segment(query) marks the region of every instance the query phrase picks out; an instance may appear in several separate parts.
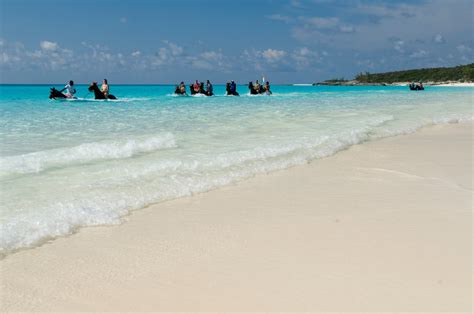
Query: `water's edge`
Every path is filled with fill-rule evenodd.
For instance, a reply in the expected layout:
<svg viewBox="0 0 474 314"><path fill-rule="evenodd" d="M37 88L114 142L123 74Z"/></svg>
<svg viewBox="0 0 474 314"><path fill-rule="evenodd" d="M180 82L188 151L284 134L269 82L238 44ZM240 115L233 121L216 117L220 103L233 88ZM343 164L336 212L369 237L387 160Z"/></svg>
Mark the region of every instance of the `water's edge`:
<svg viewBox="0 0 474 314"><path fill-rule="evenodd" d="M37 248L52 242L56 239L61 238L66 238L78 233L84 228L97 227L110 227L119 226L124 223L126 223L126 218L130 216L135 212L155 205L161 203L178 199L190 197L203 193L218 190L224 187L242 183L257 176L273 173L290 169L294 167L301 166L315 162L320 159L331 157L342 151L347 150L357 145L363 145L364 143L375 142L379 140L413 134L419 132L424 129L433 127L438 125L473 124L472 120L452 120L450 121L441 121L429 123L410 130L401 131L398 133L385 136L371 137L367 138L346 146L342 146L331 154L324 156L311 158L301 163L294 163L282 168L278 168L267 171L252 173L244 177L238 178L219 186L212 187L212 188L196 192L191 192L187 195L176 196L168 198L155 202L150 203L140 207L130 209L124 214L120 216L120 222L118 223L96 224L75 226L71 227L68 233L56 236L51 236L40 239L28 246L17 248L4 250L3 252L0 252L0 260L7 258L13 254Z"/></svg>

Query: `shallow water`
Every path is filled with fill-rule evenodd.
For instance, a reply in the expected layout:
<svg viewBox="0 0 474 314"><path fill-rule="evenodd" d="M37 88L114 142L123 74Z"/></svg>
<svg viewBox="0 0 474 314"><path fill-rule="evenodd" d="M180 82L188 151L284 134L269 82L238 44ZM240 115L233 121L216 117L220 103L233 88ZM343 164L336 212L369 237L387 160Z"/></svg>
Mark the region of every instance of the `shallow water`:
<svg viewBox="0 0 474 314"><path fill-rule="evenodd" d="M37 245L46 239L71 233L81 226L118 223L131 210L138 209L153 203L205 191L261 173L289 167L333 154L354 144L378 138L413 132L420 127L432 124L472 121L474 88L428 87L425 91L413 92L404 87L345 87L273 86L273 96L249 96L245 86L237 87L242 97L226 97L223 86L215 86L216 97L185 97L172 95L174 86L112 86L111 93L118 97L118 101L95 101L85 86L77 86L79 100L54 101L48 99L49 86L19 86L0 86L0 140L1 227L0 246L3 254L15 249Z"/></svg>

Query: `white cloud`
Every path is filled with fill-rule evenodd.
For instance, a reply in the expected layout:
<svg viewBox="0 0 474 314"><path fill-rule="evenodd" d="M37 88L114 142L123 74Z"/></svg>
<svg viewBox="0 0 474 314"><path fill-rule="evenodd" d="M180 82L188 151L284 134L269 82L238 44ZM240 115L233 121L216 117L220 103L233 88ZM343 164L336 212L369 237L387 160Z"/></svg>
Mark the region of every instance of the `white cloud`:
<svg viewBox="0 0 474 314"><path fill-rule="evenodd" d="M159 67L166 66L178 63L182 65L184 62L188 61L184 54L184 48L175 43L171 42L167 40L162 41L165 45L164 47L160 47L153 57L152 55L149 59L151 67Z"/></svg>
<svg viewBox="0 0 474 314"><path fill-rule="evenodd" d="M162 41L168 46L167 48L171 53L174 56L178 56L182 54L184 50L183 47L180 46L172 42L170 42L166 40Z"/></svg>
<svg viewBox="0 0 474 314"><path fill-rule="evenodd" d="M196 69L213 70L228 71L231 65L225 62L225 57L221 51L218 51L206 51L201 53L196 57L187 57L191 62L192 67Z"/></svg>
<svg viewBox="0 0 474 314"><path fill-rule="evenodd" d="M40 44L41 49L47 51L53 51L57 50L58 46L59 45L55 42L53 42L45 40L46 41L41 41Z"/></svg>
<svg viewBox="0 0 474 314"><path fill-rule="evenodd" d="M285 51L281 50L272 49L268 49L261 52L261 53L264 59L269 62L275 62L286 56L287 53Z"/></svg>
<svg viewBox="0 0 474 314"><path fill-rule="evenodd" d="M420 49L415 52L414 52L409 56L412 58L422 58L426 56L427 54L426 50Z"/></svg>
<svg viewBox="0 0 474 314"><path fill-rule="evenodd" d="M141 52L137 50L137 51L132 52L131 55L133 57L139 57L141 54Z"/></svg>
<svg viewBox="0 0 474 314"><path fill-rule="evenodd" d="M320 63L323 58L323 56L307 47L300 47L293 50L282 50L269 48L264 50L257 50L253 49L249 50L244 50L241 56L242 66L250 71L260 71L267 72L271 71L278 72L292 72L308 68Z"/></svg>
<svg viewBox="0 0 474 314"><path fill-rule="evenodd" d="M402 53L406 52L405 51L404 46L405 46L405 42L402 40L397 40L395 41L394 42L394 49L399 52Z"/></svg>
<svg viewBox="0 0 474 314"><path fill-rule="evenodd" d="M306 47L301 47L303 48L296 49L291 53L291 57L294 62L297 69L302 69L312 65L312 64L316 63L321 62L322 58L318 53L313 51Z"/></svg>

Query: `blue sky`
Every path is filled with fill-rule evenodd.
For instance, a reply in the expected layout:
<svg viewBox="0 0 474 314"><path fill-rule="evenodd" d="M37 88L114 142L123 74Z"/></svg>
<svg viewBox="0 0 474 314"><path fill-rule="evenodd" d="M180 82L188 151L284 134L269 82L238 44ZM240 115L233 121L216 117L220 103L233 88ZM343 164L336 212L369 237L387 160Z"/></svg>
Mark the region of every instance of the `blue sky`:
<svg viewBox="0 0 474 314"><path fill-rule="evenodd" d="M265 74L273 83L304 83L339 77L351 78L360 71L376 72L422 67L451 66L474 62L473 21L473 4L470 0L396 1L343 0L298 0L172 1L131 0L111 1L0 0L0 83L60 83L70 79L83 83L108 78L111 83L174 83L182 80L186 81L210 79L218 84L233 79L243 83Z"/></svg>

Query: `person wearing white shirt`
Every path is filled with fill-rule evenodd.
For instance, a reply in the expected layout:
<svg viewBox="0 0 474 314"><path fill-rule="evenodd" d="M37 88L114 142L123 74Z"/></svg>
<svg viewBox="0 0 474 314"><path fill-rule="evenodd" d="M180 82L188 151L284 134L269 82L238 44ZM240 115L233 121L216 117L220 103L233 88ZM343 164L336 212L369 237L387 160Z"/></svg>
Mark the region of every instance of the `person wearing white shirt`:
<svg viewBox="0 0 474 314"><path fill-rule="evenodd" d="M67 98L73 98L75 93L76 93L76 89L74 87L74 83L72 80L68 82L70 83L66 85L65 86L60 92L66 91L65 95L66 95Z"/></svg>

